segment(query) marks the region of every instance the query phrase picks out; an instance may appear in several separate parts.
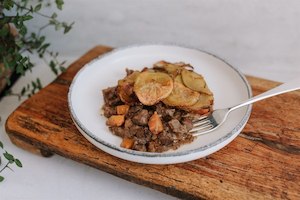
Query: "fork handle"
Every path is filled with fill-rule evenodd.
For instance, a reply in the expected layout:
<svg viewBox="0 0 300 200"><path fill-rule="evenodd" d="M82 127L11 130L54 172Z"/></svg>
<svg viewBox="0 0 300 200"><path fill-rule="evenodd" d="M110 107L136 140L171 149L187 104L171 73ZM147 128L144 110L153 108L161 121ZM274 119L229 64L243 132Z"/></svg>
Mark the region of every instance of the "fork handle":
<svg viewBox="0 0 300 200"><path fill-rule="evenodd" d="M272 89L260 94L249 99L237 105L230 108L229 110L231 111L236 109L253 103L270 97L284 93L300 89L300 76L297 76L299 77L293 80L282 84Z"/></svg>

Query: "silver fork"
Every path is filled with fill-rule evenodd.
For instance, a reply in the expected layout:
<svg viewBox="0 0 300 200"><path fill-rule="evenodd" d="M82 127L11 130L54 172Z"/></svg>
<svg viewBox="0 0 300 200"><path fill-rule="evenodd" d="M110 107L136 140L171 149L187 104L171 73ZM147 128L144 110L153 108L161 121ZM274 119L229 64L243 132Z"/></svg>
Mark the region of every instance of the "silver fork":
<svg viewBox="0 0 300 200"><path fill-rule="evenodd" d="M190 132L194 136L199 136L213 131L220 127L224 122L228 116L232 111L242 107L253 103L273 96L292 91L300 89L300 77L297 78L297 79L287 82L276 87L261 94L251 98L235 106L229 107L230 108L218 109L214 110L212 113L207 116L203 116L198 119L193 121L193 128Z"/></svg>

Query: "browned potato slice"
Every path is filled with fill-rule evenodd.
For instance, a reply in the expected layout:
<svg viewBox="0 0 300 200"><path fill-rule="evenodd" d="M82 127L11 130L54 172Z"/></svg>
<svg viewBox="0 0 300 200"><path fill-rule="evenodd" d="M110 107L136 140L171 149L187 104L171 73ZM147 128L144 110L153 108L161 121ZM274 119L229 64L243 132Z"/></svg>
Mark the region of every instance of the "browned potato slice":
<svg viewBox="0 0 300 200"><path fill-rule="evenodd" d="M169 65L174 65L175 67L188 68L193 69L193 67L189 64L183 62L179 62L173 63L167 62L163 60L158 62L153 65L155 69L156 68L163 68L168 66Z"/></svg>
<svg viewBox="0 0 300 200"><path fill-rule="evenodd" d="M203 94L200 94L199 100L193 105L192 106L180 107L183 109L192 112L200 114L206 114L204 113L209 112L213 104L213 101L214 99L212 95L210 95L202 93Z"/></svg>
<svg viewBox="0 0 300 200"><path fill-rule="evenodd" d="M134 91L136 95L142 104L147 105L153 105L163 99L167 97L172 92L173 88L173 81L171 77L168 74L160 72L144 71L138 75L134 84Z"/></svg>
<svg viewBox="0 0 300 200"><path fill-rule="evenodd" d="M180 74L178 75L174 78L174 82L175 82L179 83L184 84L182 80L182 76Z"/></svg>
<svg viewBox="0 0 300 200"><path fill-rule="evenodd" d="M118 81L118 89L117 87L118 94L121 100L125 103L130 104L136 101L137 100L134 94L133 89L134 83L137 77L140 73L141 72L135 71L133 73L125 77L125 78Z"/></svg>
<svg viewBox="0 0 300 200"><path fill-rule="evenodd" d="M184 69L181 72L182 80L184 84L184 85L193 90L196 91L207 94L212 94L208 87L207 86L205 81L203 77L203 76L200 75L192 71L191 71Z"/></svg>
<svg viewBox="0 0 300 200"><path fill-rule="evenodd" d="M184 84L191 89L196 91L200 91L206 85L203 77L200 75L192 71L186 70L182 70L181 75L182 75L182 79Z"/></svg>
<svg viewBox="0 0 300 200"><path fill-rule="evenodd" d="M154 63L153 67L156 68L162 68L168 64L170 64L168 62L161 60L163 61L159 61L155 63Z"/></svg>
<svg viewBox="0 0 300 200"><path fill-rule="evenodd" d="M154 64L154 69L160 69L164 71L173 77L176 77L179 73L180 75L181 71L184 67L183 65L179 64L178 65L176 64L171 63L164 61L160 61Z"/></svg>
<svg viewBox="0 0 300 200"><path fill-rule="evenodd" d="M181 107L190 106L194 104L198 101L200 94L197 92L190 89L186 87L182 84L176 81L174 81L174 86L172 91L170 95L166 98L162 100L166 105L172 106L176 106Z"/></svg>
<svg viewBox="0 0 300 200"><path fill-rule="evenodd" d="M206 94L211 95L213 94L209 88L208 88L206 84L204 88L201 88L203 89L199 92Z"/></svg>

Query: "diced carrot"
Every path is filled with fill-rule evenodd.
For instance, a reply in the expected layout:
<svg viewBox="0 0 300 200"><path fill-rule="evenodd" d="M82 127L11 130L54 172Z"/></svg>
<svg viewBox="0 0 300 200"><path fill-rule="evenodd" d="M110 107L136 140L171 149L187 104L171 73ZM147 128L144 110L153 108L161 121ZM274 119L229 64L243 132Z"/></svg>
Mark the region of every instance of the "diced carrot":
<svg viewBox="0 0 300 200"><path fill-rule="evenodd" d="M210 109L208 108L203 108L198 110L192 111L195 113L202 115L209 113Z"/></svg>
<svg viewBox="0 0 300 200"><path fill-rule="evenodd" d="M126 115L126 113L127 113L129 109L129 105L120 105L116 107L117 113L119 115Z"/></svg>
<svg viewBox="0 0 300 200"><path fill-rule="evenodd" d="M158 134L163 131L163 125L161 120L158 114L156 113L158 112L154 112L154 113L150 118L148 122L149 130L154 134Z"/></svg>
<svg viewBox="0 0 300 200"><path fill-rule="evenodd" d="M133 147L134 141L133 139L127 138L123 138L122 142L120 146L127 149L131 149Z"/></svg>
<svg viewBox="0 0 300 200"><path fill-rule="evenodd" d="M124 123L125 119L125 116L123 115L111 115L113 116L109 117L106 123L107 125L112 127L113 126L120 126Z"/></svg>

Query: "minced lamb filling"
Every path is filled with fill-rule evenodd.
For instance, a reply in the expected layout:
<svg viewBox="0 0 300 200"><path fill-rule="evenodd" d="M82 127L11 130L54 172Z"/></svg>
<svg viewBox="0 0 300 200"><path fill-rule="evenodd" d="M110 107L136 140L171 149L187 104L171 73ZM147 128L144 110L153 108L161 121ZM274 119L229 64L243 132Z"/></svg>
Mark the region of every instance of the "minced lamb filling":
<svg viewBox="0 0 300 200"><path fill-rule="evenodd" d="M211 93L208 99L202 92L198 92L190 89L186 91L188 95L194 95L190 98L197 98L193 104L189 105L190 101L187 100L181 101L186 104L173 105L173 99L179 98L178 102L181 102L180 98L174 89L178 76L177 72L171 74L160 68L157 69L155 63L153 68L146 68L141 71L126 70L127 74L124 79L119 80L118 85L102 90L105 103L102 108L104 116L107 117L107 125L112 133L122 138L121 147L134 150L148 152L163 152L172 149L174 150L184 144L192 142L194 138L189 132L193 127L192 120L200 115L210 113L213 101ZM147 76L162 77L160 80L150 81L143 83L138 87L136 82L138 82L137 77L142 78L142 74L147 78ZM139 88L149 84L154 84L155 81L162 85L155 86L154 91L150 86L150 92L148 88ZM178 74L186 67L180 63L183 67L179 69ZM195 107L200 99L201 107ZM205 96L205 101L200 98L201 94ZM172 78L170 79L163 74L160 73L165 73ZM158 91L158 89L165 87L164 91ZM151 93L150 98L145 91ZM154 74L158 71L159 74ZM160 61L166 63L165 61ZM180 86L180 88L185 86Z"/></svg>
<svg viewBox="0 0 300 200"><path fill-rule="evenodd" d="M146 106L140 103L135 105L129 106L128 110L124 117L124 123L120 126L113 126L109 127L112 133L123 138L127 138L128 143L133 143L128 145L122 144L121 146L140 151L157 152L162 152L171 149L177 149L181 145L185 143L189 143L193 141L193 136L187 132L193 127L192 122L192 116L185 111L169 107L160 102L158 104L151 106ZM103 93L105 101L105 105L103 106L104 116L108 118L112 116L119 116L117 112L117 107L120 106L125 105L118 96L117 91L117 87L111 87L103 90ZM158 134L153 134L149 129L148 123L150 118L156 112L160 116L163 126L163 131Z"/></svg>

